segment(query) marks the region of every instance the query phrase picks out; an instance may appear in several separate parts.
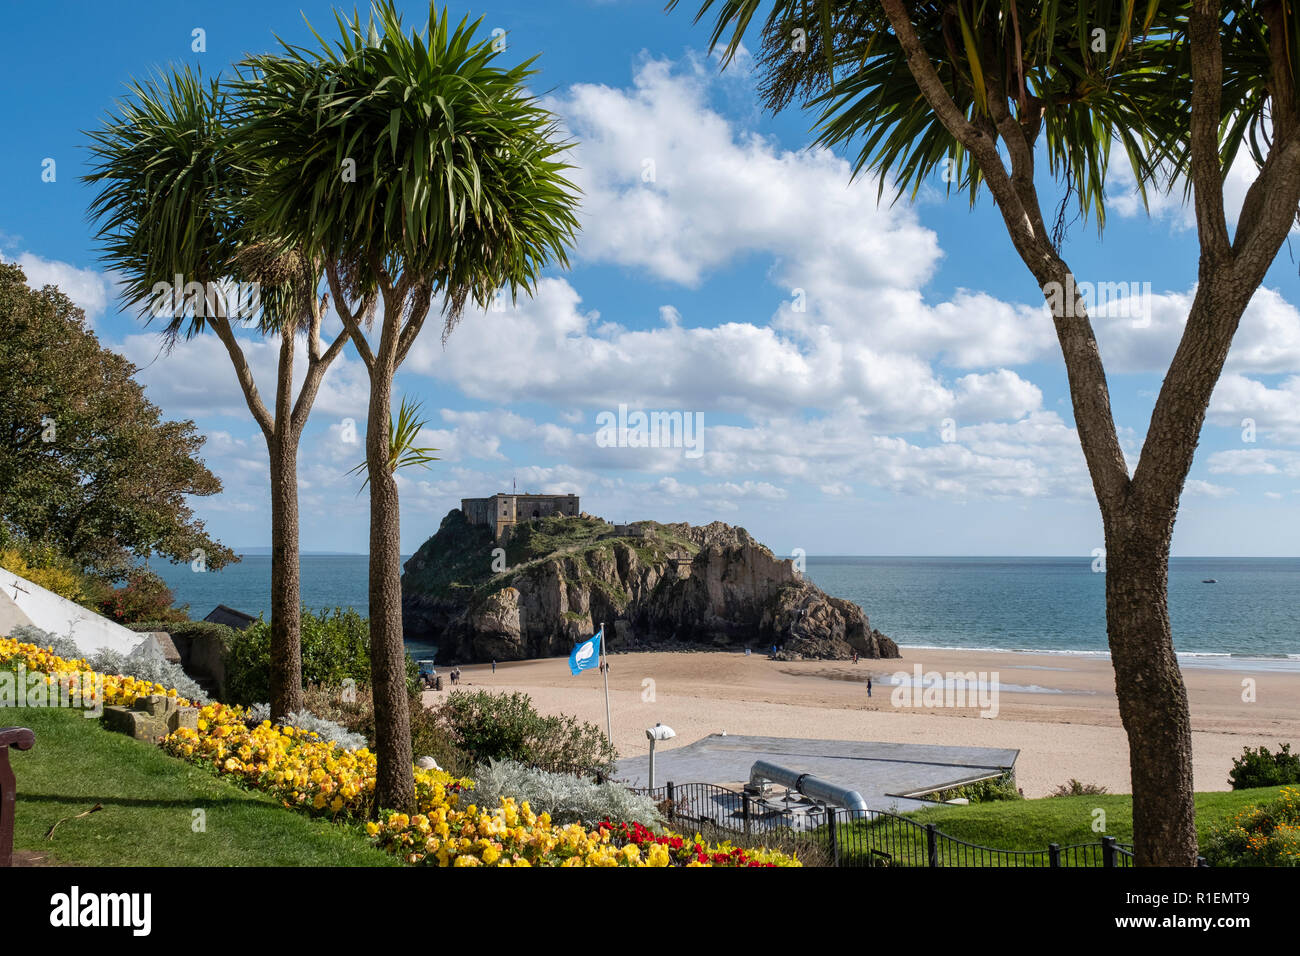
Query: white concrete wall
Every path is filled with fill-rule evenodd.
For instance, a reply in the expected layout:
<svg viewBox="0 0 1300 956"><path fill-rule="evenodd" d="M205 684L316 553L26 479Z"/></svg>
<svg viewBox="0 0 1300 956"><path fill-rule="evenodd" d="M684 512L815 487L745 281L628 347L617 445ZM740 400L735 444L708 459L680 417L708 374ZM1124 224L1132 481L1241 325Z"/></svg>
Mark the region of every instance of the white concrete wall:
<svg viewBox="0 0 1300 956"><path fill-rule="evenodd" d="M0 634L7 637L13 626L28 622L57 636L70 636L84 655L90 655L102 648L128 653L146 638L94 612L34 584L0 567L0 592L4 593L0 605Z"/></svg>

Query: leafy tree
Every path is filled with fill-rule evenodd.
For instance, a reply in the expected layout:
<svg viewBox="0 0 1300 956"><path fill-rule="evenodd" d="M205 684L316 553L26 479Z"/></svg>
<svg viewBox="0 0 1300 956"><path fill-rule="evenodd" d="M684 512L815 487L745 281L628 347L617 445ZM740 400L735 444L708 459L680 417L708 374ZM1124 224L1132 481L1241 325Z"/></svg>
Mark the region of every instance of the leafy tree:
<svg viewBox="0 0 1300 956"><path fill-rule="evenodd" d="M83 312L54 286L31 290L19 266L0 262L0 416L0 521L8 532L67 556L82 570L120 580L137 561L155 555L189 563L200 549L209 568L217 569L236 559L231 551L207 535L186 501L188 497L220 493L221 483L197 456L205 440L190 421L166 421L132 377L137 369L123 357L101 346L87 326Z"/></svg>
<svg viewBox="0 0 1300 956"><path fill-rule="evenodd" d="M1190 724L1186 692L1173 647L1167 600L1169 541L1209 401L1240 319L1296 219L1300 195L1300 87L1295 58L1300 50L1300 18L1291 0L1261 2L986 2L910 3L905 0L775 0L761 18L760 89L771 109L802 103L817 112L817 144L857 148L856 165L914 191L940 168L973 201L983 188L992 196L1014 248L1045 295L1066 366L1076 426L1101 513L1105 537L1107 624L1121 717L1129 739L1136 859L1139 864L1193 865L1196 858ZM1061 251L1061 226L1069 203L1103 223L1105 178L1112 144L1123 148L1142 188L1169 188L1183 178L1194 206L1199 244L1198 284L1182 338L1159 392L1136 470L1130 475L1113 418L1104 367L1085 304ZM730 60L762 4L757 0L702 0L696 20L714 11L711 45L724 43ZM1259 170L1231 234L1223 201L1223 177L1244 144ZM1037 165L1042 157L1066 193L1055 221L1043 215Z"/></svg>
<svg viewBox="0 0 1300 956"><path fill-rule="evenodd" d="M148 321L162 317L170 346L211 329L225 346L247 405L266 442L270 466L272 556L270 702L276 719L302 709L299 523L297 460L299 442L323 377L348 340L343 331L326 347L320 333L328 302L316 292L322 276L320 259L248 227L266 169L240 155L239 111L219 82L206 82L188 68L133 87L117 113L91 134L95 165L87 180L100 186L90 212L99 219L104 260L125 280L126 295ZM260 333L281 335L272 407L265 405L235 331L244 320L252 320ZM307 341L307 370L294 398L295 339L301 334Z"/></svg>
<svg viewBox="0 0 1300 956"><path fill-rule="evenodd" d="M423 328L436 295L443 299L444 338L451 333L469 299L485 307L503 286L527 292L548 261L564 263L575 226L575 199L557 156L566 147L556 141L554 120L524 89L532 63L500 67L491 39L475 39L478 23L453 26L431 5L425 31L407 33L391 1L373 6L369 22L337 16L339 38L310 51L296 46L246 59L240 89L250 113L242 131L251 156L268 170L257 225L323 257L333 301L370 376L366 445L371 508L369 587L373 692L378 741L377 803L383 807L406 809L415 801L402 628L399 491L389 463L393 378ZM377 324L377 341L365 334Z"/></svg>

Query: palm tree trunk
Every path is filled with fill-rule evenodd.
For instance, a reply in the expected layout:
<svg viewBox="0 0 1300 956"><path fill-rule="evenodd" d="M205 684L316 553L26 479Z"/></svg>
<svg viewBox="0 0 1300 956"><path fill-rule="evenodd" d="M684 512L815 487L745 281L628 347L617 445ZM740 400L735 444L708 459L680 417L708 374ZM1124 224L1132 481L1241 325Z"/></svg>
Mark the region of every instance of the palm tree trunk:
<svg viewBox="0 0 1300 956"><path fill-rule="evenodd" d="M1108 634L1121 718L1129 743L1136 864L1140 866L1194 866L1198 855L1192 768L1192 741L1187 692L1174 650L1167 601L1171 525L1154 529L1143 525L1162 523L1138 518L1115 523L1121 526L1108 529L1106 555L1106 594Z"/></svg>
<svg viewBox="0 0 1300 956"><path fill-rule="evenodd" d="M279 720L303 708L301 653L301 615L298 494L296 466L296 439L286 423L279 423L279 434L267 444L270 458L272 559L271 566L271 654L270 671L272 720Z"/></svg>
<svg viewBox="0 0 1300 956"><path fill-rule="evenodd" d="M400 547L400 505L397 485L388 467L390 450L388 430L391 413L392 377L381 368L373 369L367 428L367 453L371 508L369 578L369 599L372 685L376 727L377 776L374 809L411 811L415 801L409 707L402 625Z"/></svg>

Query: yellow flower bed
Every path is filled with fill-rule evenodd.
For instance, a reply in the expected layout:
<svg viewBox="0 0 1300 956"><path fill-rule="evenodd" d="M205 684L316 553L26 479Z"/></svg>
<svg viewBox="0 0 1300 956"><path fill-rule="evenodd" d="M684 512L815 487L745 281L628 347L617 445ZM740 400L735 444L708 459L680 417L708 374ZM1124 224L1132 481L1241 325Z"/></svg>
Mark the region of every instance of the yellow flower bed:
<svg viewBox="0 0 1300 956"><path fill-rule="evenodd" d="M237 776L251 786L279 797L287 805L331 816L365 816L376 785L376 756L366 748L351 751L290 726L277 726L268 721L250 729L245 722L244 709L213 702L200 710L197 731L183 728L165 738L162 746L174 755L209 765L220 774ZM417 797L422 806L444 800L447 786L470 787L468 780L457 780L444 772L414 768Z"/></svg>
<svg viewBox="0 0 1300 956"><path fill-rule="evenodd" d="M176 690L156 683L127 676L96 674L97 680L88 682L82 678L91 670L84 659L67 660L55 655L50 649L0 636L0 662L21 663L30 672L44 673L46 686L66 691L77 680L83 706L89 709L98 701L98 685L102 685L103 704L113 706L122 705L131 706L139 696L164 695L174 698L183 706L188 706L191 702L179 696Z"/></svg>
<svg viewBox="0 0 1300 956"><path fill-rule="evenodd" d="M471 804L458 810L459 794L441 805L414 815L391 814L381 823L367 823L367 832L389 851L400 854L407 863L443 866L592 866L615 867L721 866L740 867L801 866L795 858L775 851L739 849L727 844L707 845L698 834L690 839L670 831L654 832L638 824L603 824L591 830L579 824L555 826L546 813L534 814L528 803L502 797L501 806L488 811Z"/></svg>
<svg viewBox="0 0 1300 956"><path fill-rule="evenodd" d="M711 845L667 831L655 833L638 824L603 824L590 830L579 824L556 826L546 813L534 814L528 804L503 797L499 808L488 809L464 802L474 783L439 771L414 768L417 814L386 813L380 821L366 824L367 833L382 847L412 864L456 866L799 866L798 860L776 851L739 849L726 844ZM250 729L244 708L213 703L200 709L197 730L182 728L164 739L161 746L176 757L200 764L280 799L287 806L341 820L365 817L376 785L376 756L365 748L351 752L298 728L264 722ZM47 684L56 681L52 674L85 673L85 660L67 661L40 647L0 637L0 663L22 662L30 671L46 673ZM116 675L101 675L105 703L132 705L137 697L164 693L188 705L175 691L150 682Z"/></svg>

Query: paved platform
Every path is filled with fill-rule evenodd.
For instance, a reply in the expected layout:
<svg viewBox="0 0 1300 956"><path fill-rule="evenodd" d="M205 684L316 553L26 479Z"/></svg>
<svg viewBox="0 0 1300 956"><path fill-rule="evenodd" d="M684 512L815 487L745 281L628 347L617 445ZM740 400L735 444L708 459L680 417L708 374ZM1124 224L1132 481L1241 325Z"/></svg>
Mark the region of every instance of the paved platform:
<svg viewBox="0 0 1300 956"><path fill-rule="evenodd" d="M714 734L682 747L659 750L656 756L656 784L708 783L737 787L748 781L751 764L760 759L858 791L872 810L912 810L925 804L901 795L956 785L1013 768L1020 750L1009 749L835 740L824 740ZM639 755L618 762L616 777L634 788L648 785L648 757Z"/></svg>

